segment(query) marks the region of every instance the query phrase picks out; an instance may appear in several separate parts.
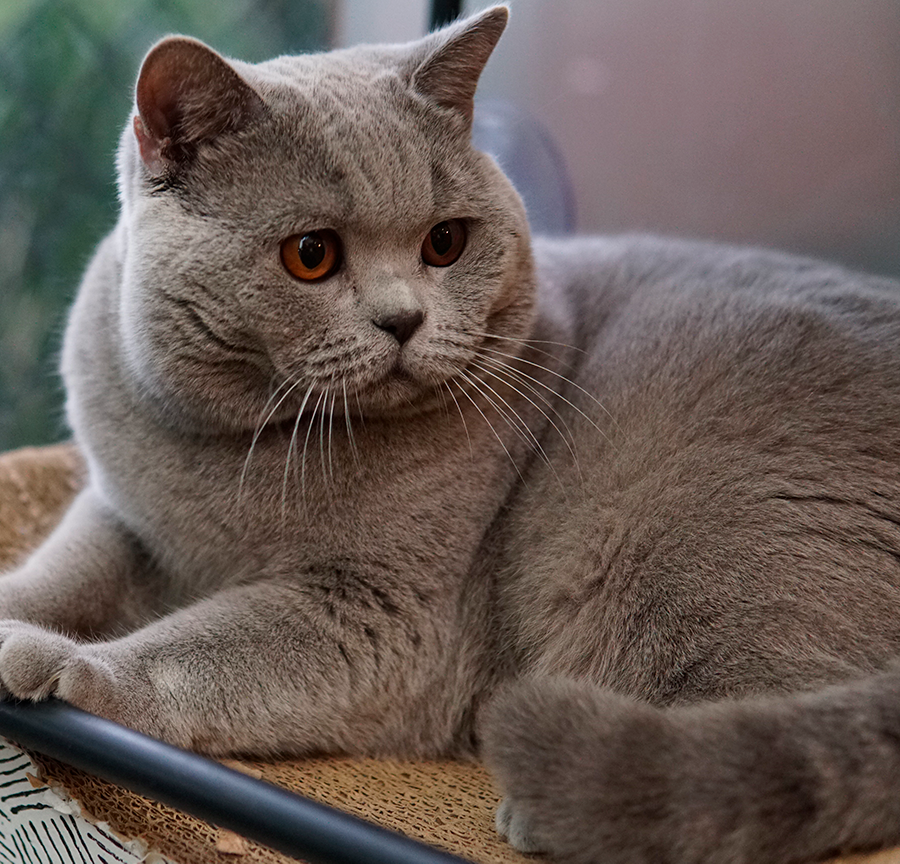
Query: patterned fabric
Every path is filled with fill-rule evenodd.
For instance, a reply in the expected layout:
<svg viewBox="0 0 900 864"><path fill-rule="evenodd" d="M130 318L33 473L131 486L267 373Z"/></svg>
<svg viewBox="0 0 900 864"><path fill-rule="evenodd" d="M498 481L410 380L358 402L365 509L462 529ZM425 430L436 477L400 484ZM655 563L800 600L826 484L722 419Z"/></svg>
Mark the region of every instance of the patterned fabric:
<svg viewBox="0 0 900 864"><path fill-rule="evenodd" d="M39 770L29 756L17 748L0 740L0 864L141 864L152 860L156 864L175 864L162 856L149 854L145 844L138 840L127 842L115 835L106 823L90 821L83 813L80 806L61 789L52 789L38 778Z"/></svg>

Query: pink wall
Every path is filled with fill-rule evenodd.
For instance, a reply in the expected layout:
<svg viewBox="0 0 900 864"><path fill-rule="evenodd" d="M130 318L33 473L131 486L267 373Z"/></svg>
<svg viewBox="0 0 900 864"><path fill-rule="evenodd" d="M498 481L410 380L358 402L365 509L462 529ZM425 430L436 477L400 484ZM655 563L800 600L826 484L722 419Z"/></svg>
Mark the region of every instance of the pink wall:
<svg viewBox="0 0 900 864"><path fill-rule="evenodd" d="M569 165L576 190L580 229L590 231L648 230L768 244L798 249L900 273L900 1L888 0L514 0L511 26L484 81L488 95L509 95L550 127Z"/></svg>

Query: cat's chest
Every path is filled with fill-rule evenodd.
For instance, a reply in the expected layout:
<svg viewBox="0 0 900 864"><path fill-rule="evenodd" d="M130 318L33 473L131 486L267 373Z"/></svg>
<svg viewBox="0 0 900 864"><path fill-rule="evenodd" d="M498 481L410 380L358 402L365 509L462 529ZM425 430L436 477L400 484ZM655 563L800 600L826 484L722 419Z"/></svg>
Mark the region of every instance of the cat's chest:
<svg viewBox="0 0 900 864"><path fill-rule="evenodd" d="M184 442L161 436L151 444L147 433L127 439L138 442L112 466L97 465L96 478L155 557L164 562L172 577L194 590L200 585L211 588L265 576L303 574L307 569L338 562L416 572L442 578L464 573L516 474L509 462L497 458L486 437L478 451L479 431L470 429L476 445L472 451L462 423L424 430L409 426L383 427L374 422L349 424L341 416L273 429L253 441Z"/></svg>

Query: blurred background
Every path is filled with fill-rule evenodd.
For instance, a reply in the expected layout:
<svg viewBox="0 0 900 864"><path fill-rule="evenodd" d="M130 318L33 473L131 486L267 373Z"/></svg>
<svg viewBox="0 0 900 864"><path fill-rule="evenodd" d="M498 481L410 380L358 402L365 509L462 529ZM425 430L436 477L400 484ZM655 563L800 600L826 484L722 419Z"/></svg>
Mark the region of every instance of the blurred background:
<svg viewBox="0 0 900 864"><path fill-rule="evenodd" d="M0 450L55 441L66 436L56 362L65 313L95 245L114 224L118 212L114 164L117 142L132 105L133 84L142 57L153 42L167 33L180 32L197 36L227 54L253 61L283 53L325 48L330 38L331 4L314 0L133 0L0 0Z"/></svg>
<svg viewBox="0 0 900 864"><path fill-rule="evenodd" d="M495 154L524 193L534 228L547 231L614 232L640 230L774 246L825 257L875 272L900 276L900 3L893 0L512 0L512 22L482 80L475 132L478 143ZM228 54L250 60L365 41L403 41L426 33L437 5L427 0L182 0L0 0L0 449L59 440L66 436L55 366L64 313L94 246L115 221L114 148L130 109L133 82L142 56L155 39L169 32L189 32ZM480 1L461 4L467 13L491 4Z"/></svg>

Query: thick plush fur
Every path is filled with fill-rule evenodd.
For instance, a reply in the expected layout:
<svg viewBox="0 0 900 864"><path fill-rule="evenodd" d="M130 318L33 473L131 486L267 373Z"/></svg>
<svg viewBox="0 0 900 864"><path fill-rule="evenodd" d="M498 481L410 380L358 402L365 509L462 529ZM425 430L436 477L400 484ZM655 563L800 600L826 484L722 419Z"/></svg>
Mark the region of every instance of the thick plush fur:
<svg viewBox="0 0 900 864"><path fill-rule="evenodd" d="M17 698L42 699L52 694L166 740L209 753L297 754L318 751L415 756L484 754L508 795L497 822L515 844L579 862L775 862L814 858L839 849L900 841L900 674L890 665L900 653L900 285L773 253L642 238L576 239L531 245L520 199L491 159L471 149L469 134L476 81L507 20L499 7L407 46L377 46L251 65L225 60L193 39L165 39L145 59L120 153L121 219L87 271L67 329L63 366L71 427L89 462L90 481L54 534L24 566L0 580L0 679ZM306 283L286 270L280 252L284 239L326 229L339 234L343 255L330 277ZM432 267L421 252L433 227L460 219L468 238L457 261Z"/></svg>

